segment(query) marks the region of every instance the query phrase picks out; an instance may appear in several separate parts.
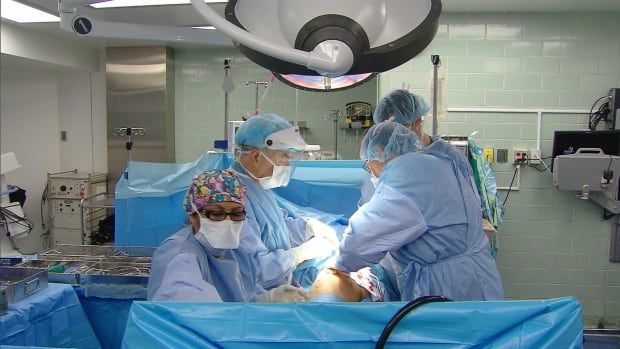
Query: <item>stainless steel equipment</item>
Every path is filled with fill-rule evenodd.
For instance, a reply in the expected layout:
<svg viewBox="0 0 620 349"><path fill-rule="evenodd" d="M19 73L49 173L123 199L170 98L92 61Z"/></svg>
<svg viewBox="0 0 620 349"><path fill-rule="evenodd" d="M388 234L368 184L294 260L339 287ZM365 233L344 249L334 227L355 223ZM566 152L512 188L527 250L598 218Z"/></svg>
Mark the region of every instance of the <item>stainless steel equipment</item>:
<svg viewBox="0 0 620 349"><path fill-rule="evenodd" d="M84 244L89 242L91 231L96 228L100 220L105 219L105 212L95 212L89 211L89 219L85 228L80 204L83 199L88 197L105 195L107 188L107 175L103 173L99 174L80 173L76 170L58 173L48 173L47 179L48 193L48 213L53 245L60 244Z"/></svg>
<svg viewBox="0 0 620 349"><path fill-rule="evenodd" d="M4 267L0 267L0 286L6 287L6 296L9 304L16 302L26 297L47 287L48 281L48 273L46 269L34 268Z"/></svg>
<svg viewBox="0 0 620 349"><path fill-rule="evenodd" d="M79 204L81 217L81 228L84 236L90 236L88 243L97 245L107 243L113 243L113 232L114 222L113 218L115 206L115 201L113 197L108 197L106 192L89 196L82 199ZM106 223L106 220L102 220L102 217L111 217L112 221ZM109 229L105 229L107 224Z"/></svg>
<svg viewBox="0 0 620 349"><path fill-rule="evenodd" d="M620 262L620 217L620 195L619 191L620 173L620 156L604 154L601 149L593 148L580 148L573 154L556 156L553 162L553 182L559 190L573 190L579 193L581 199L590 200L604 208L604 217L613 218L611 222L610 247L610 262Z"/></svg>
<svg viewBox="0 0 620 349"><path fill-rule="evenodd" d="M51 282L79 285L94 284L118 284L147 285L151 264L151 257L155 249L151 247L126 247L116 248L110 245L101 246L87 245L58 245L51 249L46 250L37 254L38 259L26 261L17 266L24 268L44 268L49 272L48 277Z"/></svg>
<svg viewBox="0 0 620 349"><path fill-rule="evenodd" d="M116 128L142 127L147 129L146 135L137 139L131 150L131 159L137 161L160 162L175 162L174 103L174 59L173 51L166 47L120 47L106 49L107 107L108 173L110 177L108 193L113 193L117 181L125 171L127 158L126 140L113 134L112 130Z"/></svg>
<svg viewBox="0 0 620 349"><path fill-rule="evenodd" d="M46 259L50 257L77 258L101 258L113 255L116 249L113 245L78 245L60 244L49 249L42 251L37 254L39 259Z"/></svg>
<svg viewBox="0 0 620 349"><path fill-rule="evenodd" d="M605 191L611 193L616 193L618 189L618 180L614 180L620 175L620 156L606 155L599 149L581 148L574 154L557 156L554 160L553 182L557 186L559 190L573 190L582 192L586 199L590 192L599 191ZM606 173L611 177L606 179Z"/></svg>
<svg viewBox="0 0 620 349"><path fill-rule="evenodd" d="M469 146L468 137L466 136L442 136L441 138L454 146L468 159L469 159Z"/></svg>

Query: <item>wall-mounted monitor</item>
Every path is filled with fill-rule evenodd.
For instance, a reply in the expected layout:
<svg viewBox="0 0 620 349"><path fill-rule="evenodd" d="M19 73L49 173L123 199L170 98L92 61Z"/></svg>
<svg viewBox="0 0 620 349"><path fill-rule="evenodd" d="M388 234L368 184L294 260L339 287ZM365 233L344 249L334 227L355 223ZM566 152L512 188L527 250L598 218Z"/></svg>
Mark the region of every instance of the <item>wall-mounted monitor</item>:
<svg viewBox="0 0 620 349"><path fill-rule="evenodd" d="M556 156L561 155L566 155L575 153L579 148L599 148L607 155L620 155L620 130L606 130L600 131L576 130L574 131L555 131L553 140L552 163Z"/></svg>

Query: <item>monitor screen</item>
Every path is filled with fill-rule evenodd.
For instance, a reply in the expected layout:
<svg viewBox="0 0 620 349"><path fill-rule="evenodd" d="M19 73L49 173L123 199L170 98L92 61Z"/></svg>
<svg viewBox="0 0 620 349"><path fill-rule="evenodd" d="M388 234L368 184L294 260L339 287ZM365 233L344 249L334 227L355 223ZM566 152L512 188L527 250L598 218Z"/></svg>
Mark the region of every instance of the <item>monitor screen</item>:
<svg viewBox="0 0 620 349"><path fill-rule="evenodd" d="M580 130L582 131L555 131L553 140L552 163L556 156L561 155L574 154L579 148L599 148L607 155L620 155L620 130L588 131Z"/></svg>

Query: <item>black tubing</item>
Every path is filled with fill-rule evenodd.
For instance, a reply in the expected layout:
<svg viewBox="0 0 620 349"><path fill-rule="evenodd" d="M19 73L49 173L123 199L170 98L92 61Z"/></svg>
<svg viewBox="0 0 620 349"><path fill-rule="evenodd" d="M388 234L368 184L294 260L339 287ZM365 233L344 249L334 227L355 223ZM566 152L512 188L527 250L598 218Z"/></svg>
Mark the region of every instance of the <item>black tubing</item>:
<svg viewBox="0 0 620 349"><path fill-rule="evenodd" d="M448 302L452 300L448 298L443 296L423 296L411 301L402 307L390 320L384 328L378 341L374 349L383 349L390 335L398 323L410 312L416 308L422 305L430 303L439 302Z"/></svg>

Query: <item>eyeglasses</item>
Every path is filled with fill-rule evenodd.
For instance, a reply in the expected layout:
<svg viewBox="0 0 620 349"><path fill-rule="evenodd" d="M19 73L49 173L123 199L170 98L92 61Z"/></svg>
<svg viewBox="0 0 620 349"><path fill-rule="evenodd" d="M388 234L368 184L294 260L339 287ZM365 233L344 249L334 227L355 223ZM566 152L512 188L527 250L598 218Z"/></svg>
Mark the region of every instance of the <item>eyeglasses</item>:
<svg viewBox="0 0 620 349"><path fill-rule="evenodd" d="M371 169L369 165L369 161L364 161L362 168L366 171L366 172L371 173Z"/></svg>
<svg viewBox="0 0 620 349"><path fill-rule="evenodd" d="M246 211L244 210L230 212L220 211L216 211L198 210L199 214L202 216L214 221L222 221L229 217L233 221L243 221L246 216Z"/></svg>

